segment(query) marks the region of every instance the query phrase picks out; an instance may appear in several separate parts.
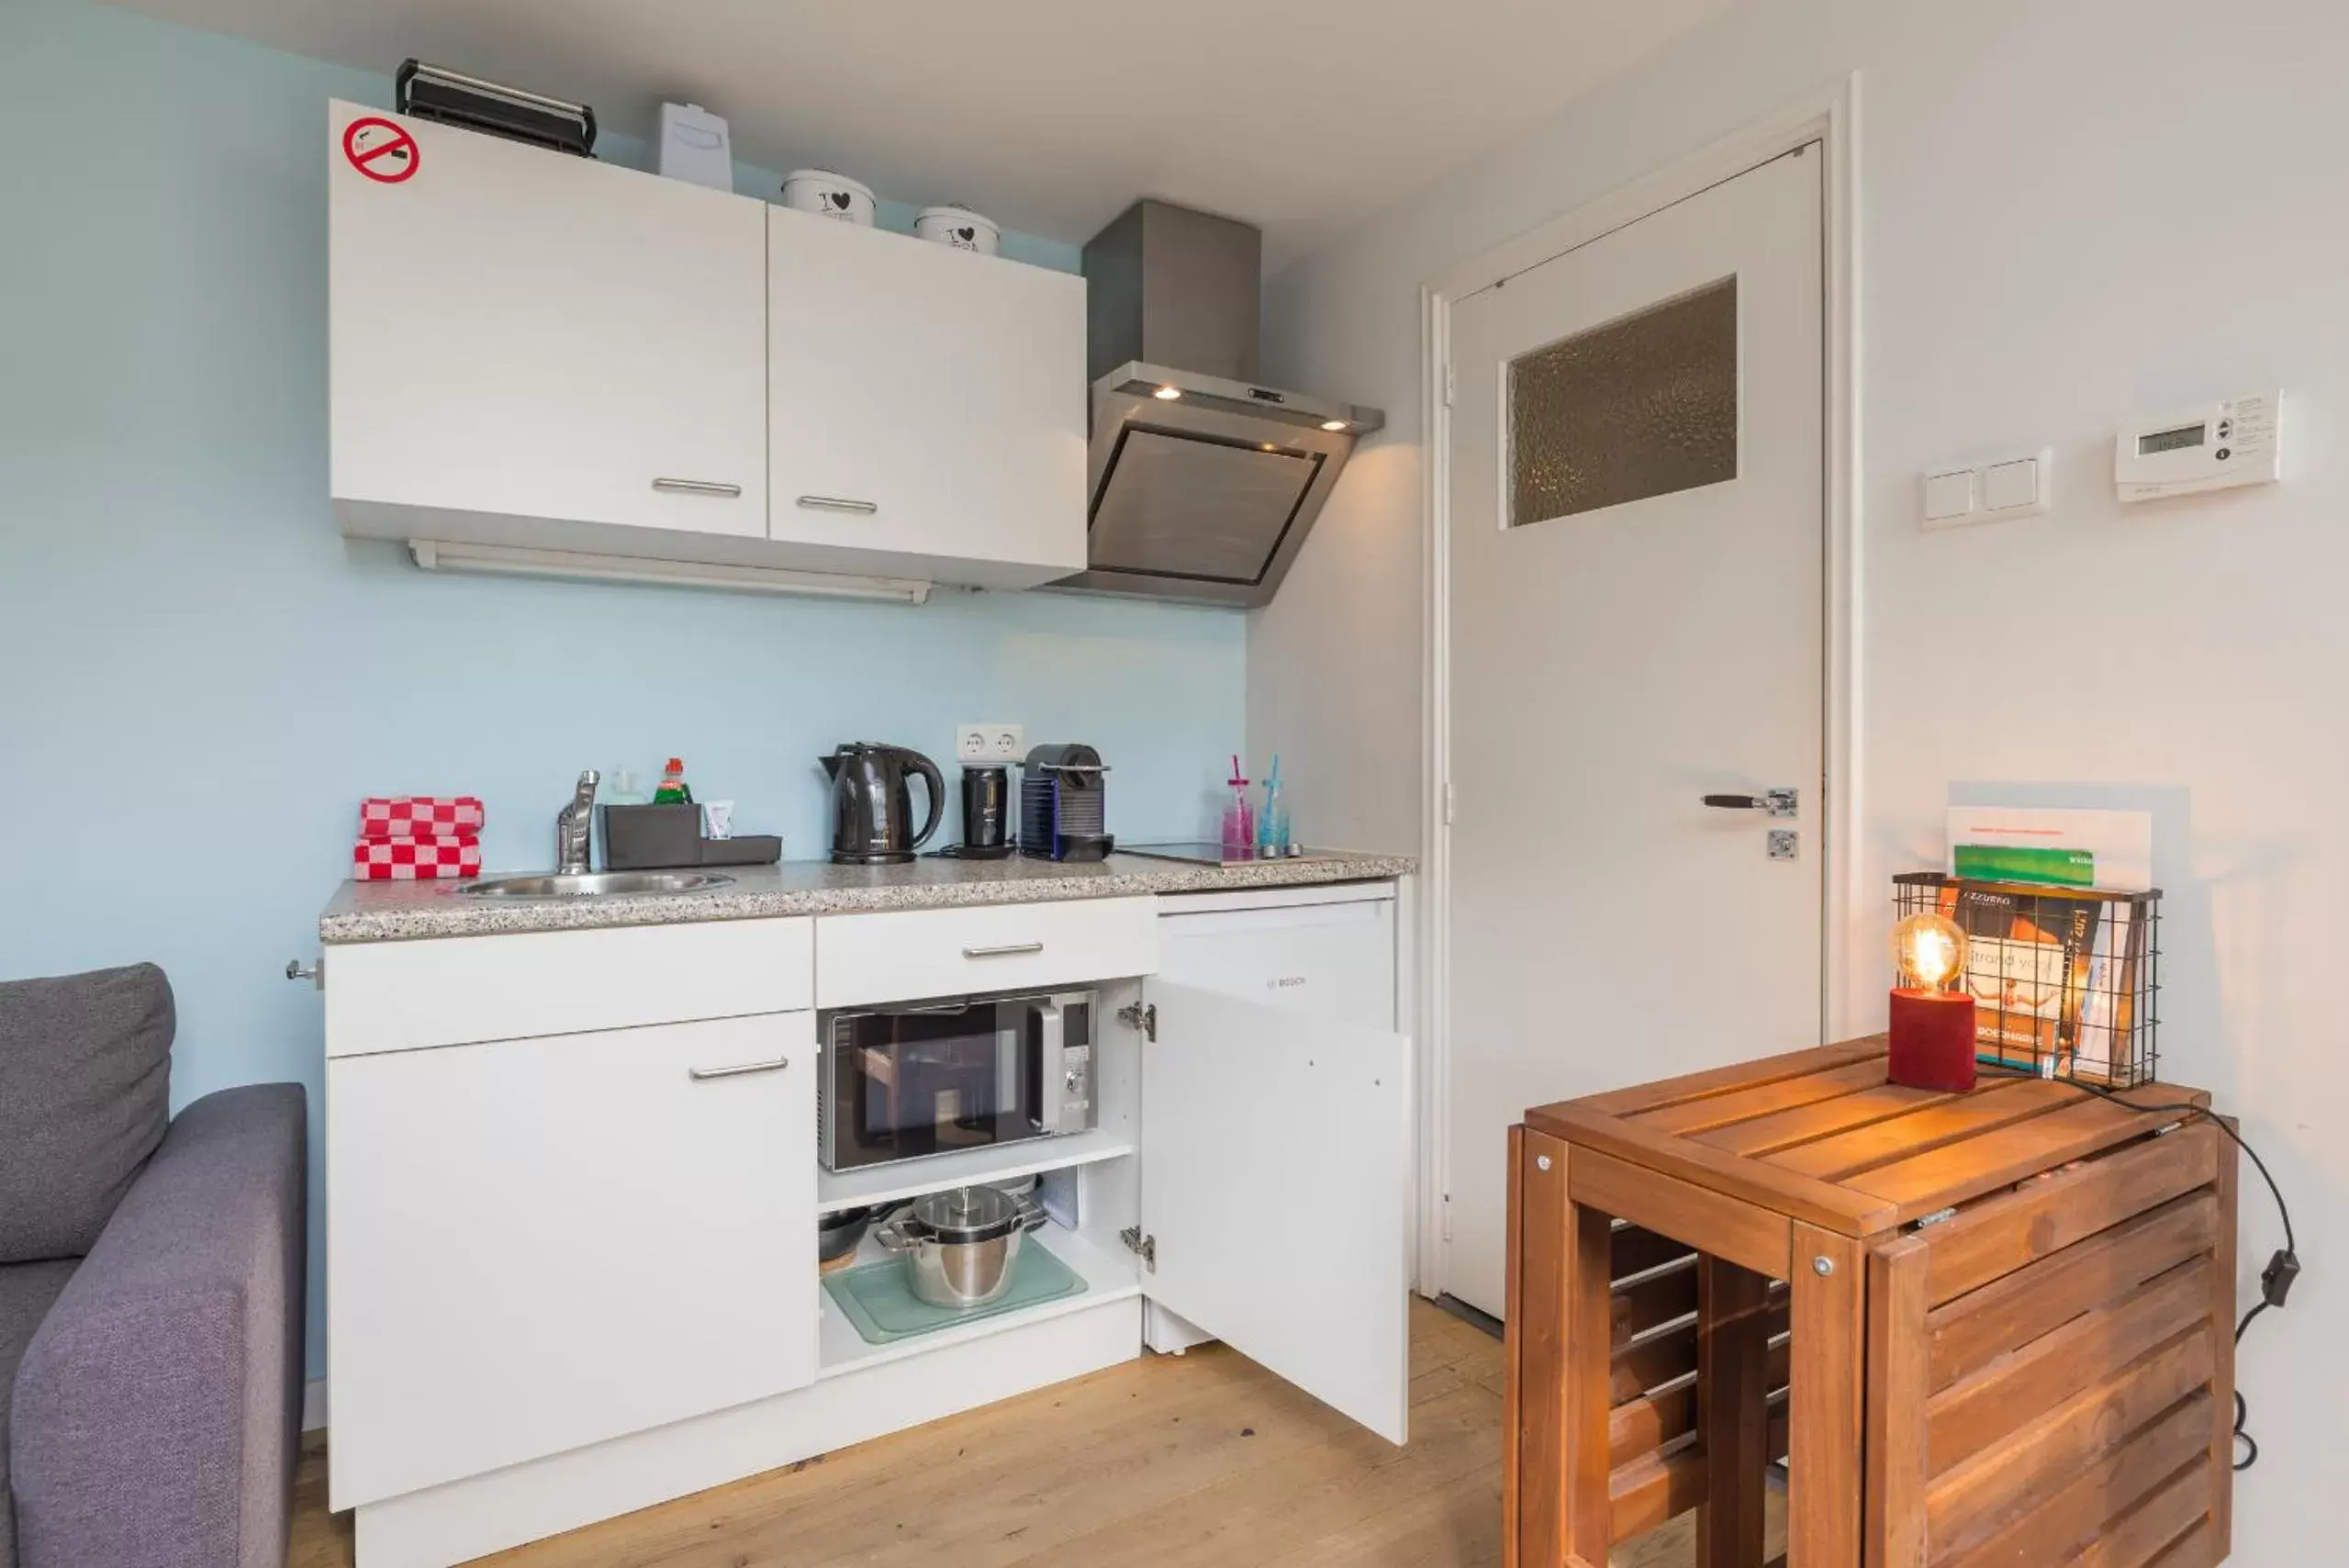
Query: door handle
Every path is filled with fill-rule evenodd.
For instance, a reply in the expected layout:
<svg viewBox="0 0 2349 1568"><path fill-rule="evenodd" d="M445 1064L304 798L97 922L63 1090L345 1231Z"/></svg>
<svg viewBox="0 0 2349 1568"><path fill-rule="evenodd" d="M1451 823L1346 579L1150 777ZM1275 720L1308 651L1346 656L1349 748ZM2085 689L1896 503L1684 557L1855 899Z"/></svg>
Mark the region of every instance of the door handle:
<svg viewBox="0 0 2349 1568"><path fill-rule="evenodd" d="M655 490L738 498L743 493L743 487L738 484L683 478L656 477L651 481Z"/></svg>
<svg viewBox="0 0 2349 1568"><path fill-rule="evenodd" d="M688 1069L689 1077L696 1081L704 1081L783 1070L789 1067L789 1058L780 1058L771 1060L712 1067L693 1067Z"/></svg>
<svg viewBox="0 0 2349 1568"><path fill-rule="evenodd" d="M979 959L1004 957L1035 955L1044 951L1044 944L1039 941L1026 943L962 948L962 955L967 959Z"/></svg>
<svg viewBox="0 0 2349 1568"><path fill-rule="evenodd" d="M797 498L796 504L802 508L863 514L873 514L878 511L878 503L868 500L813 495L803 495Z"/></svg>
<svg viewBox="0 0 2349 1568"><path fill-rule="evenodd" d="M1775 818L1794 818L1799 813L1799 795L1796 790L1790 788L1774 788L1754 794L1706 794L1702 799L1702 804L1710 809L1756 811Z"/></svg>

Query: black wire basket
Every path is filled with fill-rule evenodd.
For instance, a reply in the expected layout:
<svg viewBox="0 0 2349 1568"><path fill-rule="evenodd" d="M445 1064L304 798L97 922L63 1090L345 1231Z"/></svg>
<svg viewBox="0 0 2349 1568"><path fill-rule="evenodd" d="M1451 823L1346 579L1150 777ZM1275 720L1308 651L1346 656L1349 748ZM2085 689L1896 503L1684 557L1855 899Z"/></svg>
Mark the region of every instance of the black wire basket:
<svg viewBox="0 0 2349 1568"><path fill-rule="evenodd" d="M1959 879L1922 871L1893 877L1896 919L1936 913L1952 921L1969 937L1966 971L1955 983L1975 998L1977 1061L1993 1067L2112 1089L2131 1088L2157 1079L2160 891L2130 892Z"/></svg>

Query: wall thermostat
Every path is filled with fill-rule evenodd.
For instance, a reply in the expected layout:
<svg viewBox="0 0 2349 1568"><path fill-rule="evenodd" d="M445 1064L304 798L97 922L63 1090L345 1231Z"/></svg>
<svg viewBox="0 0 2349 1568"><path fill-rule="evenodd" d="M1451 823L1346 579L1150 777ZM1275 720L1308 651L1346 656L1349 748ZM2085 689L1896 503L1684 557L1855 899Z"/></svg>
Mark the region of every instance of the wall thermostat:
<svg viewBox="0 0 2349 1568"><path fill-rule="evenodd" d="M2136 502L2230 487L2275 482L2280 478L2281 392L2272 391L2244 396L2170 416L2138 420L2120 434L2116 447L2115 477L2120 501Z"/></svg>

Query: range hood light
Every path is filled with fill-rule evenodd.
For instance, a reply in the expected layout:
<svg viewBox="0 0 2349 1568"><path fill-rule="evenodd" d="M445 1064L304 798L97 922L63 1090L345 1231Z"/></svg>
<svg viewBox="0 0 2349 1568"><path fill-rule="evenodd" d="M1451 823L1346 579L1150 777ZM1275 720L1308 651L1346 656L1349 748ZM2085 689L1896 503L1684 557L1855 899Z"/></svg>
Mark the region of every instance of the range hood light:
<svg viewBox="0 0 2349 1568"><path fill-rule="evenodd" d="M1168 401L1179 400L1182 396L1181 389L1171 385L1160 385L1152 395L1158 399Z"/></svg>
<svg viewBox="0 0 2349 1568"><path fill-rule="evenodd" d="M1323 422L1320 428L1326 431L1340 432L1349 429L1349 421L1344 420L1333 419Z"/></svg>

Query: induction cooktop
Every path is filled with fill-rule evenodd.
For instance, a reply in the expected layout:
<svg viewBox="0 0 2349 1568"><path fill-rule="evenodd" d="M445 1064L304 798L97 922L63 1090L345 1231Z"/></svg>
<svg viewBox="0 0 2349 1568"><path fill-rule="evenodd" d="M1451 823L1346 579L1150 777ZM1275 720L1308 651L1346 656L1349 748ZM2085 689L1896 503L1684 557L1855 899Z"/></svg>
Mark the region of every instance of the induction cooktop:
<svg viewBox="0 0 2349 1568"><path fill-rule="evenodd" d="M1199 840L1135 845L1122 843L1115 853L1214 866L1236 866L1276 859L1291 863L1306 863L1329 860L1336 857L1294 846L1288 855L1277 856L1231 848L1216 841Z"/></svg>

